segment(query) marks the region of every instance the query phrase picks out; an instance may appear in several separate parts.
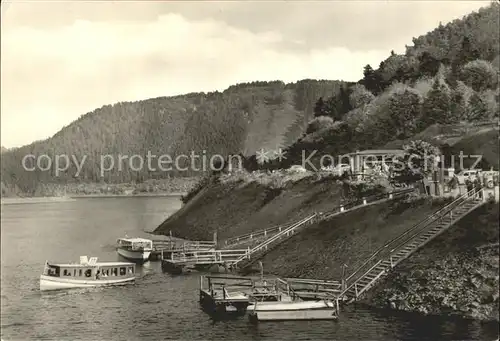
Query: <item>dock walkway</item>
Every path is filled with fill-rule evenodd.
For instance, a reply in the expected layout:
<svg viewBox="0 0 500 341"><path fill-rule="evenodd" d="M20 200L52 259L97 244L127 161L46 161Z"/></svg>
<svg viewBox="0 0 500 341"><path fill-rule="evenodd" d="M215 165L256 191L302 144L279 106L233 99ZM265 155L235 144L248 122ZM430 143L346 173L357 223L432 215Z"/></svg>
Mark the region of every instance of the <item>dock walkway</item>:
<svg viewBox="0 0 500 341"><path fill-rule="evenodd" d="M153 250L151 254L151 259L159 259L168 258L173 253L183 253L187 254L195 252L204 251L215 250L217 242L213 241L195 241L173 240L153 240Z"/></svg>
<svg viewBox="0 0 500 341"><path fill-rule="evenodd" d="M223 266L229 269L236 260L241 258L248 254L249 250L248 249L238 250L217 250L207 250L188 252L174 252L170 253L170 257L164 258L162 260L162 266L165 270L176 273L181 272L186 267L199 267L197 268L209 267L215 265Z"/></svg>

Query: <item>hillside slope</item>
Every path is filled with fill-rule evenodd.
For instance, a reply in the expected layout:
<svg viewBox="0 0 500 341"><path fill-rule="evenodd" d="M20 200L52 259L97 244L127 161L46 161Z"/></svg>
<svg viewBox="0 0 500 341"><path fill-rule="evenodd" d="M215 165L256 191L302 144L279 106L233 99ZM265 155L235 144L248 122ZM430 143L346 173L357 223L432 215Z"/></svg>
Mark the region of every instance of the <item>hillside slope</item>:
<svg viewBox="0 0 500 341"><path fill-rule="evenodd" d="M281 81L248 83L232 86L223 92L206 93L195 93L179 96L158 98L135 102L127 102L104 106L81 117L48 139L2 153L2 181L7 185L16 185L27 194L35 192L37 184L43 182L63 183L76 181L122 183L165 178L171 176L186 176L197 175L196 171L181 169L191 165L191 161L183 158L179 160L178 171L163 171L158 166L158 156L168 154L174 162L177 155L189 155L193 152L200 156L205 155L208 164L211 155L245 154L250 155L260 148L275 149L285 146L295 140L301 134L312 114L314 103L319 96L330 96L338 92L342 82L331 81L304 80L286 85ZM48 154L54 160L56 154L75 155L80 161L87 156L79 176L75 179L76 169L74 164L56 177L53 171L24 171L21 165L23 157L29 154L39 155ZM119 168L118 155L141 155L145 163L139 171L133 170L141 167L138 159L130 166L129 159L125 159ZM104 172L101 178L101 166L109 167L110 158L106 158L105 163L101 164L101 156L111 154L115 162L113 169ZM147 165L148 152L153 155L150 170ZM199 160L194 167L201 168L203 164Z"/></svg>
<svg viewBox="0 0 500 341"><path fill-rule="evenodd" d="M267 254L262 260L266 273L284 277L291 277L340 280L342 276L342 265L347 264L346 274L348 274L361 264L377 249L439 208L439 204L422 199L415 201L406 201L406 199L399 200L366 207L333 218L327 221L322 221L314 226L308 228L307 232L298 234L283 243Z"/></svg>
<svg viewBox="0 0 500 341"><path fill-rule="evenodd" d="M189 201L184 208L170 217L154 231L159 234L168 234L171 230L174 236L194 240L211 240L213 232L217 231L219 240L247 233L265 228L298 220L316 211L327 211L339 206L343 198L344 190L342 185L331 179L317 179L316 176L307 175L278 185L270 184L258 179L239 179L235 178L217 183L212 183L205 188L203 192Z"/></svg>

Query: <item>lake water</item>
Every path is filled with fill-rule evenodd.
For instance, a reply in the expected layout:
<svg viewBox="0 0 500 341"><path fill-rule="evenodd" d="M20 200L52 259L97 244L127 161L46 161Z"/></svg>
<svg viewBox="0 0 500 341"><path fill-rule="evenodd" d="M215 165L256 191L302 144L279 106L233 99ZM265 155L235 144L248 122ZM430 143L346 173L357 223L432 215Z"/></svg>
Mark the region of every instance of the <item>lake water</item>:
<svg viewBox="0 0 500 341"><path fill-rule="evenodd" d="M126 198L80 198L76 201L2 205L1 224L1 339L6 340L264 340L494 340L497 336L498 324L485 324L475 321L425 317L414 314L375 311L357 307L341 313L339 322L281 322L262 323L256 326L249 323L246 317L235 320L214 322L200 310L198 303L199 274L173 276L162 272L160 262L149 262L138 268L138 278L135 285L111 288L42 293L38 291L38 279L46 260L59 262L78 261L80 255L96 256L105 261L117 260L114 244L117 238L124 236L145 236L180 206L179 198L167 197Z"/></svg>

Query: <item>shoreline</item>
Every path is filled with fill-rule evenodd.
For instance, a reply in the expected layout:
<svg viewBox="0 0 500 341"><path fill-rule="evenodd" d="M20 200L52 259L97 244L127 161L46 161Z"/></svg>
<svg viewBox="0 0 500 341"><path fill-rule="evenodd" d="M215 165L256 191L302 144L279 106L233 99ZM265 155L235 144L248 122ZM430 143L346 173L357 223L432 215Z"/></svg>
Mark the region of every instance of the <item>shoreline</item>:
<svg viewBox="0 0 500 341"><path fill-rule="evenodd" d="M69 195L66 197L75 199L80 198L101 198L110 197L108 198L115 197L180 197L187 194L185 193L187 192L172 192L168 193L148 193L126 194L83 194Z"/></svg>
<svg viewBox="0 0 500 341"><path fill-rule="evenodd" d="M148 193L126 194L85 194L61 196L45 196L23 197L9 197L1 198L1 205L21 204L38 203L62 202L69 201L73 201L77 199L92 198L114 198L151 197L181 197L186 194L182 192L173 192L169 193Z"/></svg>

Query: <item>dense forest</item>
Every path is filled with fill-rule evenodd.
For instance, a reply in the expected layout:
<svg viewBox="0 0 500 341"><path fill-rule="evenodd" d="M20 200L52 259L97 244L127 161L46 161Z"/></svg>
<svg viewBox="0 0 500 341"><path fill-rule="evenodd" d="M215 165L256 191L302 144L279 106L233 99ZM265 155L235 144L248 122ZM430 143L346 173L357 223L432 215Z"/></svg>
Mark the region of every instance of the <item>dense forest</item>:
<svg viewBox="0 0 500 341"><path fill-rule="evenodd" d="M481 123L498 121L499 102L500 36L500 4L493 3L488 7L484 8L461 19L455 20L413 40L413 46L406 46L406 53L402 55L393 53L375 69L370 65L364 66L364 77L355 84L341 88L338 95L318 98L314 110L315 118L311 120L305 133L296 143L288 148L285 161L258 165L254 160L254 167L271 169L288 167L294 164L302 164L304 150L307 156L316 151L313 163L319 164L319 157L324 154L339 155L353 151L394 145L394 140L406 141L415 137L426 139L453 125L469 126ZM482 137L478 136L468 140L468 147L485 154L490 150L481 150L498 144L498 132ZM498 166L498 153L491 161L483 166Z"/></svg>
<svg viewBox="0 0 500 341"><path fill-rule="evenodd" d="M150 171L144 166L142 171L134 171L125 165L121 170L115 165L114 169L100 176L100 155L145 155L148 151L153 155L188 155L193 151L210 155L240 154L246 157L245 167L250 170L260 168L281 168L301 163L303 151L317 150L321 154L337 155L356 150L383 147L395 140L406 140L435 126L491 121L498 120L499 99L500 39L500 4L494 3L476 12L451 22L413 40L413 45L406 47L406 54L400 55L393 52L376 69L370 65L364 66L364 77L356 83L329 81L305 80L290 84L280 82L257 82L235 85L222 92L198 93L108 105L82 116L49 139L2 153L2 181L9 186L15 186L25 193L33 193L40 182L103 182L113 183L142 182L146 180L195 175L190 171L172 172ZM76 168L72 166L57 177L50 171L24 171L20 164L25 154L76 155L80 161L84 154L87 158L79 177L75 179ZM261 148L276 149L280 147L286 148L286 159L280 162L276 160L259 166L256 161L254 152ZM488 139L484 145L492 145Z"/></svg>
<svg viewBox="0 0 500 341"><path fill-rule="evenodd" d="M302 134L313 115L314 104L318 97L335 95L344 83L337 81L315 80L303 80L295 83L287 84L280 81L247 83L231 86L223 92L195 93L172 97L165 97L105 106L82 116L49 139L8 151L2 154L2 176L3 188L15 187L18 192L29 195L35 193L40 184L77 182L140 183L148 179L161 179L173 177L189 177L197 174L190 168L191 161L185 157L179 159L179 166L166 171L167 164L163 163L163 171L158 165L158 156L167 154L174 163L178 155L189 155L193 152L200 156L194 167L202 169L201 157L205 155L208 163L211 155L251 155L259 148L274 149L290 145ZM72 162L67 170L56 175L54 166L47 171L25 171L22 166L23 157L29 154L38 155L47 154L54 160L56 155L75 155L78 164L86 157L83 167L76 178L77 166ZM139 155L146 162L148 153L157 157L151 157L151 166L144 165L140 171L140 158L135 158L131 168L129 158L119 164L118 155ZM102 164L107 169L101 178L101 156L104 156ZM48 169L48 159L42 159L41 166ZM26 163L31 169L35 166L30 158ZM111 170L111 159L114 159L114 166ZM66 161L61 159L63 169Z"/></svg>

